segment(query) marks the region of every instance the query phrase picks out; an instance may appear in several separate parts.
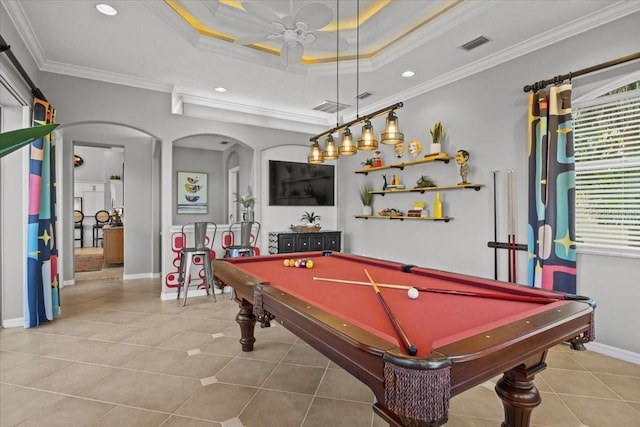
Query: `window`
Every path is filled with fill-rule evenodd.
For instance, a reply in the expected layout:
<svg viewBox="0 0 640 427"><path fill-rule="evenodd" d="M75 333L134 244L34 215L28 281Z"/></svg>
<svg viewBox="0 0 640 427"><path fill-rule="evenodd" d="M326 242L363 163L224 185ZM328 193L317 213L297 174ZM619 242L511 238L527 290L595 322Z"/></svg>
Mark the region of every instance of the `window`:
<svg viewBox="0 0 640 427"><path fill-rule="evenodd" d="M575 110L574 119L574 134L576 181L576 235L579 250L596 251L602 253L640 256L640 82L636 82L607 94Z"/></svg>

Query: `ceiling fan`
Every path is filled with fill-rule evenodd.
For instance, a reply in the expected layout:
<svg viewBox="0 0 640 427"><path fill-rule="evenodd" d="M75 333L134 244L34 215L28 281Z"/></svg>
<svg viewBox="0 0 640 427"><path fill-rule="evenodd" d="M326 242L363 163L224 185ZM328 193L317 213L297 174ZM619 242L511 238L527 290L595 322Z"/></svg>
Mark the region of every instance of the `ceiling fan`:
<svg viewBox="0 0 640 427"><path fill-rule="evenodd" d="M293 1L290 2L290 14L285 16L281 17L265 5L264 1L246 0L241 2L245 11L257 19L271 26L270 30L263 34L250 35L238 38L234 43L242 45L247 45L267 41L274 41L281 42L280 57L288 64L293 63L300 60L304 53L305 46L315 49L325 51L344 50L348 48L348 41L334 32L319 31L333 20L333 12L328 6L318 3L312 3L304 6L293 16Z"/></svg>

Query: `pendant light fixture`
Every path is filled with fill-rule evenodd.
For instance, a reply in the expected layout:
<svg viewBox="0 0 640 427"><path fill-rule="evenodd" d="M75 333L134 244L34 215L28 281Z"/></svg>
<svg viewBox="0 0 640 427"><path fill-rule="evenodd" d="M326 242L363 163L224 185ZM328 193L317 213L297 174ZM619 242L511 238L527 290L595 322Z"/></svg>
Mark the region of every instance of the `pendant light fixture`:
<svg viewBox="0 0 640 427"><path fill-rule="evenodd" d="M403 103L399 102L369 114L359 117L359 31L360 25L359 4L358 0L356 26L357 33L356 50L356 119L341 125L339 123L339 109L336 110L336 127L309 138L312 143L307 162L315 164L323 163L325 159L330 160L336 159L340 156L347 156L355 154L358 149L365 150L374 150L378 148L378 143L373 132L372 119L388 113L387 124L381 138L385 144L395 144L404 142L404 135L398 130L398 119L395 114L395 110L403 107ZM339 38L337 38L336 55L336 108L338 107L339 101ZM350 127L364 122L361 137L356 145L354 142ZM333 134L339 134L343 130L340 140L340 144L337 150ZM326 136L327 138L324 153L320 146L318 140ZM339 28L339 2L336 0L336 12Z"/></svg>
<svg viewBox="0 0 640 427"><path fill-rule="evenodd" d="M313 143L311 147L311 151L308 157L308 163L315 164L320 164L324 162L323 155L322 151L317 140L313 140Z"/></svg>
<svg viewBox="0 0 640 427"><path fill-rule="evenodd" d="M373 132L373 128L370 120L366 120L362 128L361 138L358 142L358 149L368 151L374 150L378 148L378 142L375 137Z"/></svg>
<svg viewBox="0 0 640 427"><path fill-rule="evenodd" d="M351 155L356 154L357 150L357 146L354 144L350 128L347 127L342 135L341 143L339 147L339 154L342 156L347 156Z"/></svg>
<svg viewBox="0 0 640 427"><path fill-rule="evenodd" d="M339 58L339 42L340 38L339 27L340 17L338 0L336 0L336 71L336 128L340 127L339 126ZM340 153L334 142L333 136L330 133L325 144L325 149L323 153L324 160L333 160L338 159Z"/></svg>
<svg viewBox="0 0 640 427"><path fill-rule="evenodd" d="M398 124L398 119L394 111L390 111L387 118L385 130L381 135L381 140L379 141L383 144L395 144L404 142L404 137L403 133L399 131Z"/></svg>
<svg viewBox="0 0 640 427"><path fill-rule="evenodd" d="M333 160L338 159L339 155L339 153L338 149L335 144L334 139L332 135L329 135L325 144L325 148L322 154L323 154L323 159L326 160Z"/></svg>

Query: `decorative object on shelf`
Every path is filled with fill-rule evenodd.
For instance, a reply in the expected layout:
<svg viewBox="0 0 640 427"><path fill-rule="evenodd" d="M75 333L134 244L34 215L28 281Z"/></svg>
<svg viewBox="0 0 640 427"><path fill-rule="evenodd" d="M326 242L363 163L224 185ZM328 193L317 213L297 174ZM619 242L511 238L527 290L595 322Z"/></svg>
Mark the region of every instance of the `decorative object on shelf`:
<svg viewBox="0 0 640 427"><path fill-rule="evenodd" d="M375 158L368 158L363 162L361 162L361 165L367 168L370 168L375 167Z"/></svg>
<svg viewBox="0 0 640 427"><path fill-rule="evenodd" d="M457 151L455 158L458 165L460 166L459 171L461 179L461 183L458 185L468 184L467 178L469 170L468 159L469 161L469 155L468 151L462 149Z"/></svg>
<svg viewBox="0 0 640 427"><path fill-rule="evenodd" d="M177 186L177 214L206 214L208 205L207 200L208 188L207 184L208 180L208 174L200 172L177 172L178 181Z"/></svg>
<svg viewBox="0 0 640 427"><path fill-rule="evenodd" d="M84 160L81 156L74 154L73 159L74 167L78 167L83 165L84 164Z"/></svg>
<svg viewBox="0 0 640 427"><path fill-rule="evenodd" d="M441 202L440 192L436 192L436 198L434 204L434 218L441 218L443 217L442 200Z"/></svg>
<svg viewBox="0 0 640 427"><path fill-rule="evenodd" d="M414 188L425 188L434 187L436 186L434 182L428 176L424 175L423 175L417 180L416 185Z"/></svg>
<svg viewBox="0 0 640 427"><path fill-rule="evenodd" d="M119 175L111 175L110 178L112 180L121 180L121 176Z"/></svg>
<svg viewBox="0 0 640 427"><path fill-rule="evenodd" d="M404 184L401 183L401 179L399 174L394 174L392 178L392 180L391 184L387 186L387 189L397 190L399 189L403 189L405 188Z"/></svg>
<svg viewBox="0 0 640 427"><path fill-rule="evenodd" d="M428 217L429 215L429 210L424 201L414 201L412 207L407 212L407 216L410 217Z"/></svg>
<svg viewBox="0 0 640 427"><path fill-rule="evenodd" d="M383 182L382 190L385 191L387 190L388 186L387 178L385 174L382 175L383 179L384 183Z"/></svg>
<svg viewBox="0 0 640 427"><path fill-rule="evenodd" d="M373 211L372 205L373 199L373 194L371 193L373 190L373 186L370 182L365 182L363 186L359 189L359 193L360 199L363 205L362 214L365 215L372 215Z"/></svg>
<svg viewBox="0 0 640 427"><path fill-rule="evenodd" d="M394 149L397 158L401 158L403 156L404 150L404 142L402 141L400 141L394 144Z"/></svg>
<svg viewBox="0 0 640 427"><path fill-rule="evenodd" d="M240 204L244 209L242 216L243 221L253 222L255 217L253 208L255 204L256 199L253 195L251 186L247 186L247 195L241 197L236 193L234 192L235 202Z"/></svg>
<svg viewBox="0 0 640 427"><path fill-rule="evenodd" d="M441 145L442 140L445 130L440 120L434 124L434 127L430 131L432 138L432 143L430 149L430 154L438 153L442 152Z"/></svg>
<svg viewBox="0 0 640 427"><path fill-rule="evenodd" d="M408 152L410 157L415 159L416 158L417 158L422 151L422 145L420 141L416 140L410 140L408 144Z"/></svg>
<svg viewBox="0 0 640 427"><path fill-rule="evenodd" d="M403 216L404 214L403 212L397 209L393 208L384 208L378 211L378 215L383 216Z"/></svg>
<svg viewBox="0 0 640 427"><path fill-rule="evenodd" d="M375 155L373 159L374 161L374 167L382 167L383 164L380 150L376 150L375 153Z"/></svg>

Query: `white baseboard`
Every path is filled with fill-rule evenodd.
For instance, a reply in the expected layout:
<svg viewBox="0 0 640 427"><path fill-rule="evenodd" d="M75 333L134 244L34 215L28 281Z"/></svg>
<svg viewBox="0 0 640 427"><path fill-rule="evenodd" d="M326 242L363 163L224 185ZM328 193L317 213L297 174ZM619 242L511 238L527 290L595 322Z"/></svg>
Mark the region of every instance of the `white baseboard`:
<svg viewBox="0 0 640 427"><path fill-rule="evenodd" d="M141 279L159 277L154 274L154 273L149 272L147 273L129 274L123 275L123 280L128 280Z"/></svg>
<svg viewBox="0 0 640 427"><path fill-rule="evenodd" d="M23 327L24 327L24 318L16 318L12 319L6 319L2 321L2 327L6 328Z"/></svg>
<svg viewBox="0 0 640 427"><path fill-rule="evenodd" d="M610 346L596 342L592 342L585 345L589 350L608 356L635 364L640 365L640 354L636 353L626 350Z"/></svg>
<svg viewBox="0 0 640 427"><path fill-rule="evenodd" d="M67 286L71 286L76 284L75 279L70 279L72 280L66 280L62 282L62 284L61 288L63 288Z"/></svg>
<svg viewBox="0 0 640 427"><path fill-rule="evenodd" d="M175 300L177 297L177 292L170 292L168 293L161 293L161 301ZM189 290L188 297L205 296L207 294L205 289L198 289L194 290ZM214 289L216 296L226 293L229 293L231 288L226 287L222 290L217 288Z"/></svg>

